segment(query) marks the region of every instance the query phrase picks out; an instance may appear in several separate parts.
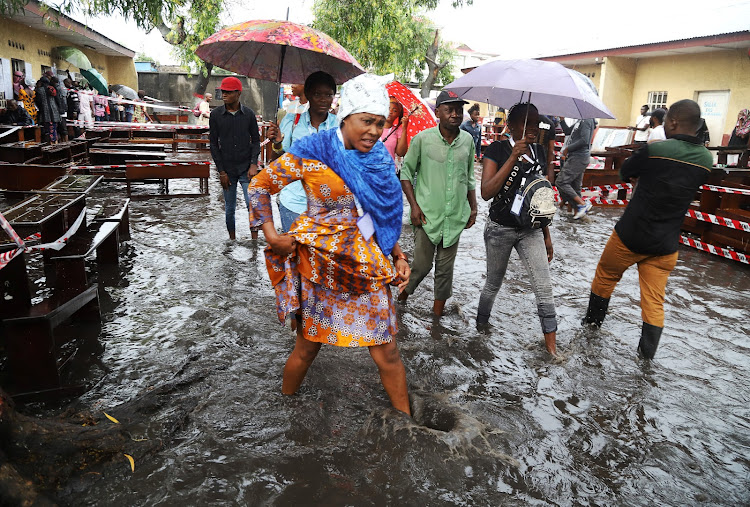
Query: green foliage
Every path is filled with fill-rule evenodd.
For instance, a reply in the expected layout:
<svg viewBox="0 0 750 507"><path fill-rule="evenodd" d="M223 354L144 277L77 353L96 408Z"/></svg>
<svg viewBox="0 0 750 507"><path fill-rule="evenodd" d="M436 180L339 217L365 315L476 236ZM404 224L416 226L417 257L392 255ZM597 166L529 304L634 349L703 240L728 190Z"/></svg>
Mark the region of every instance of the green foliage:
<svg viewBox="0 0 750 507"><path fill-rule="evenodd" d="M164 39L175 47L175 52L183 64L190 66L194 65L205 75L207 71L204 62L195 55L195 51L202 41L215 33L220 27L219 17L223 4L223 0L193 0L188 3L184 2L172 19L164 19L172 28L171 32Z"/></svg>
<svg viewBox="0 0 750 507"><path fill-rule="evenodd" d="M54 8L65 14L81 13L93 16L101 14L119 13L125 17L135 20L138 25L144 28L154 27L151 21L163 15L168 18L174 14L177 8L184 4L186 0L173 0L169 1L155 0L59 0L50 3ZM10 14L21 11L29 0L1 0L0 5L0 14Z"/></svg>
<svg viewBox="0 0 750 507"><path fill-rule="evenodd" d="M185 66L196 67L206 75L206 68L204 62L195 56L195 50L201 42L219 29L219 18L223 5L223 0L59 0L54 3L54 7L63 14L84 14L90 16L119 14L127 19L131 19L141 28L147 31L159 29L166 41L174 46L176 54ZM0 14L7 14L20 11L29 0L0 0ZM56 23L54 8L42 7L51 15L48 22Z"/></svg>
<svg viewBox="0 0 750 507"><path fill-rule="evenodd" d="M413 77L422 82L425 71L425 54L435 36L435 26L425 15L426 11L436 7L440 0L315 0L313 8L314 20L313 26L328 34L345 47L366 69L382 74L393 72L400 81L410 81ZM442 44L438 54L439 62L450 61L455 53L448 45ZM450 82L451 69L449 64L440 73L439 80ZM470 4L472 0L457 0L451 3L455 6Z"/></svg>
<svg viewBox="0 0 750 507"><path fill-rule="evenodd" d="M149 56L144 53L137 53L134 59L135 61L140 62L151 62L159 66L159 62L154 59L153 57Z"/></svg>

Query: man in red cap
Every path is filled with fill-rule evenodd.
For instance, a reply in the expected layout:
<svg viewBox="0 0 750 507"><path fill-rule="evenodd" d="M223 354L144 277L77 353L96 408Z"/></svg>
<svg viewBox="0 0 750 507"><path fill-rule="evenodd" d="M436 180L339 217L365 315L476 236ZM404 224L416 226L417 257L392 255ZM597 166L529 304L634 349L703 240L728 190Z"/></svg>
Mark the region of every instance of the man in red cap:
<svg viewBox="0 0 750 507"><path fill-rule="evenodd" d="M242 186L246 207L249 211L248 188L250 179L258 173L257 163L260 150L260 137L255 112L250 108L240 103L242 84L238 78L229 76L223 80L220 87L224 104L214 109L209 116L210 138L210 147L224 193L226 226L231 240L235 240L235 214L238 182ZM257 229L252 231L252 238L257 240L258 234Z"/></svg>

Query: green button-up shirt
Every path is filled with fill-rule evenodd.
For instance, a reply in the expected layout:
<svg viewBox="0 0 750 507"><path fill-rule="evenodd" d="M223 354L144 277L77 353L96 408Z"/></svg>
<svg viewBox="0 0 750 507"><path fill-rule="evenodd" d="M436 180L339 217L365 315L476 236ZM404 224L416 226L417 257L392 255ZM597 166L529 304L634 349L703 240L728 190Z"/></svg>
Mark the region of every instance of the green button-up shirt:
<svg viewBox="0 0 750 507"><path fill-rule="evenodd" d="M469 219L471 211L467 195L469 190L475 190L476 180L474 174L474 141L470 134L462 130L452 143L446 142L437 126L417 134L412 140L400 172L400 179L413 181L416 174L414 189L415 198L426 219L423 229L433 244L443 243L443 247L449 247L457 242Z"/></svg>

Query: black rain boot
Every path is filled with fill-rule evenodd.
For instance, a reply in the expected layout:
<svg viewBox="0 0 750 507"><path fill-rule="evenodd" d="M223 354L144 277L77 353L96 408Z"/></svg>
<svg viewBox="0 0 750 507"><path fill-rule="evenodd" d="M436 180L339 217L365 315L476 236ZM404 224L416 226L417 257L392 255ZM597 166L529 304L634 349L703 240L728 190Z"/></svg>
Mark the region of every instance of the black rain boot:
<svg viewBox="0 0 750 507"><path fill-rule="evenodd" d="M592 324L597 327L600 327L606 315L610 299L601 297L591 292L590 297L589 304L586 315L581 321L581 325Z"/></svg>
<svg viewBox="0 0 750 507"><path fill-rule="evenodd" d="M638 351L643 358L649 359L653 359L659 343L663 328L651 325L643 321L642 329L642 333L638 348Z"/></svg>

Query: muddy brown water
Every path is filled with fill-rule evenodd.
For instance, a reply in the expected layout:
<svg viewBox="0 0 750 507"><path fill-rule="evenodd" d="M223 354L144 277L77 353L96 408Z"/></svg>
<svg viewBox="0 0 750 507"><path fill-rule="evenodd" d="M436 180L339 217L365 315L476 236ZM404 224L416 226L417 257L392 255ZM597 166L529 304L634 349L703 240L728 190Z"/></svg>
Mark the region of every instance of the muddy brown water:
<svg viewBox="0 0 750 507"><path fill-rule="evenodd" d="M278 323L262 252L264 242L251 242L242 212L237 215L239 241L227 241L219 186L213 179L209 198L132 202L131 209L132 238L123 253L123 262L102 293L101 349L79 356L73 376L89 385L88 392L65 408L105 411L169 380L186 367L207 369L208 376L187 388L200 399L175 439L164 443L163 451L137 462L134 474L124 459L122 473L60 491L59 501L71 505L654 505L737 505L750 503L750 271L744 266L684 247L668 285L664 336L655 360L647 363L635 355L641 323L636 269L628 270L613 296L610 313L599 333L582 329L579 322L585 308L596 262L621 210L596 208L589 218L579 221L558 215L552 228L556 256L551 265L559 319L558 348L564 359L555 362L545 353L533 296L515 252L492 313L493 332L488 336L475 332L473 321L485 274L483 227L488 206L481 202L478 223L461 237L452 298L440 323L431 319L432 277L428 277L400 313L399 345L408 376L415 421L391 410L368 351L323 347L297 396L281 397L281 370L295 338ZM410 255L413 242L410 227L405 226L401 242ZM42 416L56 413L60 408L37 406L32 411ZM153 418L166 417L174 407L164 406Z"/></svg>

